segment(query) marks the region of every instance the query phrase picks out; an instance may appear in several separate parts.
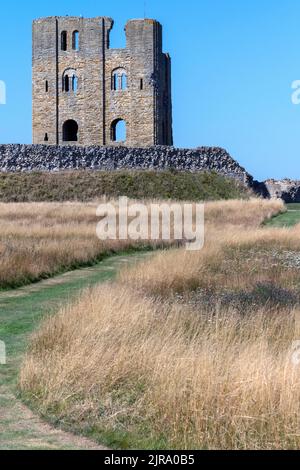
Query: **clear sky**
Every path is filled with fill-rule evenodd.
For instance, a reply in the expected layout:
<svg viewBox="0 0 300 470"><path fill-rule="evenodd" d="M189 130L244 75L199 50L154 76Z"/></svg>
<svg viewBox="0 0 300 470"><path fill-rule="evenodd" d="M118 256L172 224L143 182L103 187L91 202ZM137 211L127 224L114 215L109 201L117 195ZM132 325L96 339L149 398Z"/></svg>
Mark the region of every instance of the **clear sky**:
<svg viewBox="0 0 300 470"><path fill-rule="evenodd" d="M164 28L164 50L172 55L174 139L176 146L184 147L211 146L222 146L258 179L290 177L300 179L300 105L291 104L292 82L300 79L300 0L146 0L146 17L160 20ZM0 143L31 143L31 21L36 17L61 15L110 16L116 21L112 36L112 48L125 46L123 27L129 18L144 18L144 0L119 0L107 1L85 0L54 0L43 2L35 0L10 0L0 3L0 80L5 81L7 88L7 105L0 105Z"/></svg>

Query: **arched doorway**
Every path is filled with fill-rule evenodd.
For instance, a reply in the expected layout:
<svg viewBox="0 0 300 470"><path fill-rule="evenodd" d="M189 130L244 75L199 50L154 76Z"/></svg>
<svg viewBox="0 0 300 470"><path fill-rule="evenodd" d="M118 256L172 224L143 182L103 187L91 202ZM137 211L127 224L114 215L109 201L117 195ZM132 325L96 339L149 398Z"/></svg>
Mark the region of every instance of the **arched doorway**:
<svg viewBox="0 0 300 470"><path fill-rule="evenodd" d="M121 119L116 119L116 120L112 122L111 129L111 140L114 142L125 142L126 140L126 133L127 133L125 120Z"/></svg>
<svg viewBox="0 0 300 470"><path fill-rule="evenodd" d="M63 125L63 141L66 142L74 142L78 141L78 125L76 121L72 120L67 120Z"/></svg>

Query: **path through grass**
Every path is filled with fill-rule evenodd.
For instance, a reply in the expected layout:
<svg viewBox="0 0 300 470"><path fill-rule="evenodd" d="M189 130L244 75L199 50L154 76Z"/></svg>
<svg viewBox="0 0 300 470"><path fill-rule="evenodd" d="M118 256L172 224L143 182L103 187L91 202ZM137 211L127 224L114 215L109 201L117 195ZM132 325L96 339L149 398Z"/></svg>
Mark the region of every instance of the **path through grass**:
<svg viewBox="0 0 300 470"><path fill-rule="evenodd" d="M276 227L291 227L299 223L300 223L300 204L298 203L295 203L291 204L287 204L287 212L278 215L273 218L269 221L268 221L266 225Z"/></svg>
<svg viewBox="0 0 300 470"><path fill-rule="evenodd" d="M89 440L55 429L43 422L19 401L17 397L17 382L20 363L25 352L31 333L37 328L39 323L45 316L55 312L63 304L73 299L83 288L112 279L123 265L136 262L150 253L139 253L128 255L116 255L91 268L82 269L72 272L16 290L0 292L0 339L5 342L7 350L7 365L0 365L0 449L97 449L101 448Z"/></svg>

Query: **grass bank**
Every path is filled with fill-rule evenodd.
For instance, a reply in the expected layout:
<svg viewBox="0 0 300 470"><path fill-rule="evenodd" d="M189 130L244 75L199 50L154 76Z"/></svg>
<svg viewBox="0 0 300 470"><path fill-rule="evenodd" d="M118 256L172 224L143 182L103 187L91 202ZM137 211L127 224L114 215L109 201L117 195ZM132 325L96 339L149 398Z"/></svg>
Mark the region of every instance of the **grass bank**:
<svg viewBox="0 0 300 470"><path fill-rule="evenodd" d="M102 171L68 171L70 172L47 173L0 173L0 202L39 202L62 201L88 201L99 198L105 195L111 198L125 196L135 199L146 199L203 200L237 199L249 197L250 191L235 180L226 178L214 172L208 173L192 173L169 171Z"/></svg>

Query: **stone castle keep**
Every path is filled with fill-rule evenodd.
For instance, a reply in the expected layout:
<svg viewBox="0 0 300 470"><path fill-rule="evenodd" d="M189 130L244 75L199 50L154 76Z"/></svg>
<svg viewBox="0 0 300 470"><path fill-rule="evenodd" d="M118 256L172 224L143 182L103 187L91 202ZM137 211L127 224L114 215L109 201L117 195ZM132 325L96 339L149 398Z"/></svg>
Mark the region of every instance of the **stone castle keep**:
<svg viewBox="0 0 300 470"><path fill-rule="evenodd" d="M280 197L287 202L300 202L300 181L274 181L258 182L221 147L173 148L171 84L171 61L169 55L162 52L162 27L156 20L130 20L125 27L127 42L125 49L111 49L108 43L114 20L104 17L86 19L79 17L49 17L35 20L33 26L33 145L0 144L0 173L49 172L87 170L100 171L139 170L187 172L214 172L240 181L263 197ZM118 131L122 124L126 126L126 136Z"/></svg>
<svg viewBox="0 0 300 470"><path fill-rule="evenodd" d="M169 55L162 52L162 27L157 21L149 19L129 21L125 27L127 43L125 49L111 49L108 43L114 20L104 17L86 19L79 17L49 17L35 20L33 24L33 145L0 144L0 172L9 173L74 171L87 170L100 171L139 170L187 172L214 172L237 180L249 187L254 188L256 183L251 175L223 149L217 147L173 148L171 84L171 61ZM122 124L126 126L126 136L118 131ZM267 189L262 183L258 189L264 195Z"/></svg>
<svg viewBox="0 0 300 470"><path fill-rule="evenodd" d="M130 20L125 27L127 43L125 49L109 49L109 38L113 23L112 19L104 17L89 18L73 17L48 17L33 21L33 143L51 145L108 146L147 147L157 145L172 145L171 61L169 55L162 52L162 27L156 20Z"/></svg>

